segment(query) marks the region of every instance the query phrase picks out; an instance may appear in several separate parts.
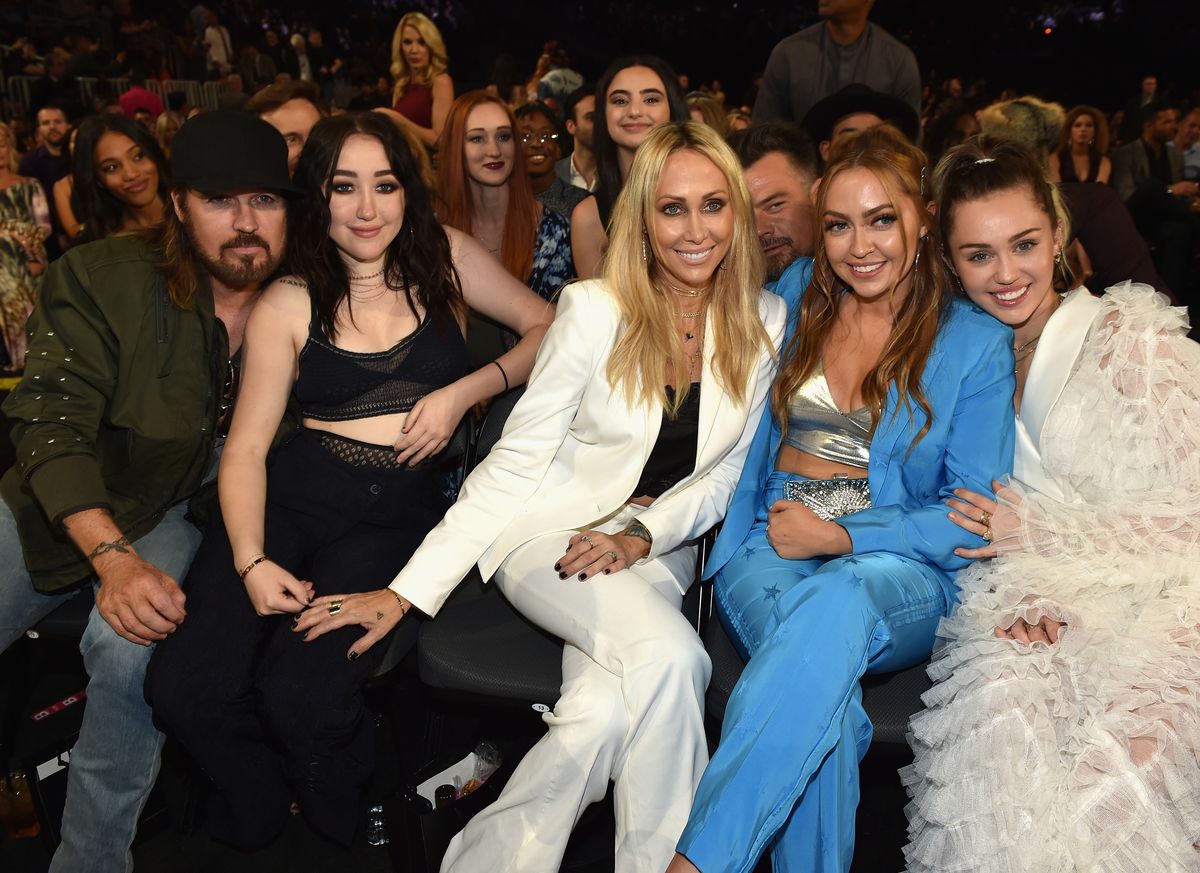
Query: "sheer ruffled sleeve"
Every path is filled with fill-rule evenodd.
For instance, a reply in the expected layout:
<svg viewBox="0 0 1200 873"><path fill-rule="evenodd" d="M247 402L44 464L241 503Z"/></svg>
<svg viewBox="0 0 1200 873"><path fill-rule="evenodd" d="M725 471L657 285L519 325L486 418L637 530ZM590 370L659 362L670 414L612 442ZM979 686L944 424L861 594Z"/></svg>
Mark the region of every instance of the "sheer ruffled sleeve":
<svg viewBox="0 0 1200 873"><path fill-rule="evenodd" d="M1200 550L1200 346L1186 338L1188 327L1185 310L1173 308L1147 286L1128 283L1109 289L1071 377L1042 432L1043 460L1047 472L1066 485L1071 500L1066 504L1016 485L1011 505L1020 516L1019 536L1011 539L1008 549L1079 559L1150 554L1194 558Z"/></svg>

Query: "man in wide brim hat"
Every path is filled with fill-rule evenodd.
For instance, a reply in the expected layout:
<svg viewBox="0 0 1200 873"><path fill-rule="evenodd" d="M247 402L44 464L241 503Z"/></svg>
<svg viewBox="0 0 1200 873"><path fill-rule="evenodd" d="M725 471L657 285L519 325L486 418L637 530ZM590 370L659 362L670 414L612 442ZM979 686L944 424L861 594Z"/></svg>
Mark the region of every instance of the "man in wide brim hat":
<svg viewBox="0 0 1200 873"><path fill-rule="evenodd" d="M891 95L876 91L864 84L854 83L815 103L803 119L802 126L817 144L823 162L827 160L830 145L837 136L887 122L892 124L915 143L920 131L919 117L910 105Z"/></svg>

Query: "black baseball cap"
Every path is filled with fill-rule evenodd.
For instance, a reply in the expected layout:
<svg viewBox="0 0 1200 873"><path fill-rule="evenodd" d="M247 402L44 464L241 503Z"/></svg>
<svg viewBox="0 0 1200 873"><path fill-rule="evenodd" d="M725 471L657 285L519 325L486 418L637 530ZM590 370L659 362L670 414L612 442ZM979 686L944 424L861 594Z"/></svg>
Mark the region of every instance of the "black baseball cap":
<svg viewBox="0 0 1200 873"><path fill-rule="evenodd" d="M862 83L853 83L826 97L814 104L805 116L801 125L817 143L831 140L833 129L840 120L851 114L865 112L873 114L894 125L912 141L916 142L919 132L919 118L915 110L907 103L891 95L879 92Z"/></svg>
<svg viewBox="0 0 1200 873"><path fill-rule="evenodd" d="M283 136L268 123L255 116L240 111L218 110L200 114L187 121L178 131L172 143L170 166L173 181L201 192L212 194L251 189L260 189L295 194L304 192L290 180L288 169L288 148Z"/></svg>

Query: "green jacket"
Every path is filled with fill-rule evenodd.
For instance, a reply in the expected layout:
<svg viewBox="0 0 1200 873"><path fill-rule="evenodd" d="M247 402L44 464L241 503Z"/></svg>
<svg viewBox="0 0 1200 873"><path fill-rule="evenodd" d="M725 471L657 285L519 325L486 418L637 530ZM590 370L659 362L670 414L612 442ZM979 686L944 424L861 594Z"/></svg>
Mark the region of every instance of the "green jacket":
<svg viewBox="0 0 1200 873"><path fill-rule="evenodd" d="M48 592L72 585L91 574L91 568L61 528L63 517L88 508L105 507L128 538L133 541L151 531L170 507L195 495L213 459L218 413L228 367L228 337L216 315L207 274L189 310L173 305L155 262L155 253L138 238L126 236L74 248L50 266L44 278L37 307L28 322L29 344L24 378L2 406L14 423L17 464L0 480L0 494L14 513L27 566L36 588Z"/></svg>

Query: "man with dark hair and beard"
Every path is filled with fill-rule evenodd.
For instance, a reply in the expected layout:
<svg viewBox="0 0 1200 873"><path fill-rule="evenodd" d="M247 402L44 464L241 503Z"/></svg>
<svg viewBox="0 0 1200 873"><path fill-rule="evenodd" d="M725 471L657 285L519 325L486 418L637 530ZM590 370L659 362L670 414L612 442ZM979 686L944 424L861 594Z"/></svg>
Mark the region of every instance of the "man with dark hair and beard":
<svg viewBox="0 0 1200 873"><path fill-rule="evenodd" d="M188 515L214 480L226 419L236 397L238 357L246 319L285 251L286 194L293 191L287 170L287 147L281 135L264 121L242 113L212 112L191 120L178 131L172 151L173 201L162 226L142 236L126 235L75 248L49 267L32 317L26 375L3 407L14 423L17 463L0 482L0 651L85 584L93 587L96 601L80 648L90 677L83 726L71 755L61 843L50 870L126 871L132 867L130 848L140 812L154 782L162 740L142 695L143 677L154 644L175 630L185 615L185 597L178 585L202 536Z"/></svg>

